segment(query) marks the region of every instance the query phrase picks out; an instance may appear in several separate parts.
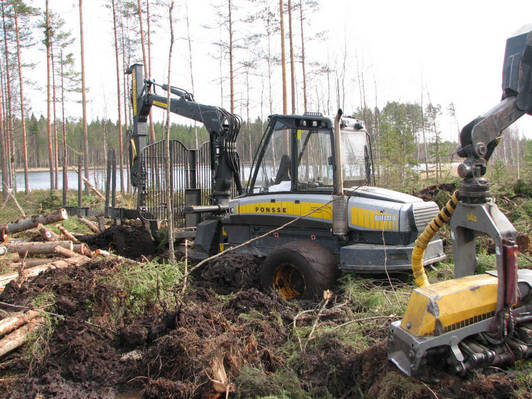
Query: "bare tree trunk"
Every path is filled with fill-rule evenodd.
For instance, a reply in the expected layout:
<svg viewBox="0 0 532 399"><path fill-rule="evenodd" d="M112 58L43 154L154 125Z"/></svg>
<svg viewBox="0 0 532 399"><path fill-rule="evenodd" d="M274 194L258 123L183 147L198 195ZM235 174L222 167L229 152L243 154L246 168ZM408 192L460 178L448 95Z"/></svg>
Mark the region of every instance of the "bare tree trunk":
<svg viewBox="0 0 532 399"><path fill-rule="evenodd" d="M294 56L293 41L292 18L292 13L291 0L288 0L288 5L287 3L288 8L289 26L289 39L290 61L291 87L291 89L292 114L296 114L296 107L295 84L295 77Z"/></svg>
<svg viewBox="0 0 532 399"><path fill-rule="evenodd" d="M8 158L6 134L5 133L3 115L1 104L3 104L3 100L2 91L0 87L0 145L2 165L2 196L3 200L8 199L8 175L7 158Z"/></svg>
<svg viewBox="0 0 532 399"><path fill-rule="evenodd" d="M126 75L125 73L122 73L123 81L123 93L124 115L124 127L126 132L128 132L128 121L129 117L127 96L128 90ZM122 69L124 72L127 68L126 60L125 39L123 24L121 25L122 39ZM130 169L130 161L128 157L126 164L127 166L127 189L128 193L131 192Z"/></svg>
<svg viewBox="0 0 532 399"><path fill-rule="evenodd" d="M9 163L10 169L11 186L15 193L17 189L16 184L16 161L15 163L16 153L14 135L14 128L12 108L12 98L10 70L9 51L7 36L7 29L5 19L5 13L4 4L2 1L2 16L3 24L4 46L4 51L6 63L6 95L5 99L7 106L6 124L8 132L9 142L9 149L10 161Z"/></svg>
<svg viewBox="0 0 532 399"><path fill-rule="evenodd" d="M86 100L85 72L84 48L83 29L83 23L82 0L79 0L80 33L80 42L81 64L82 95L83 128L83 143L84 165L84 173L87 182L89 180L88 153L88 140L87 123ZM88 193L88 186L89 185L85 184L85 192ZM78 186L78 190L80 189Z"/></svg>
<svg viewBox="0 0 532 399"><path fill-rule="evenodd" d="M187 37L189 56L189 65L190 73L191 87L192 93L195 93L193 73L193 62L191 40L190 30L189 17L188 2L189 1L185 0L185 16L187 32ZM198 134L198 130L196 121L194 121L194 128L195 148L199 150Z"/></svg>
<svg viewBox="0 0 532 399"><path fill-rule="evenodd" d="M46 0L46 36L45 40L47 55L47 129L49 161L50 179L50 191L55 187L54 181L52 147L51 109L51 31L49 15L49 2L50 1Z"/></svg>
<svg viewBox="0 0 532 399"><path fill-rule="evenodd" d="M55 70L55 65L53 47L53 43L51 43L51 55L52 77L52 85L53 107L53 146L54 174L54 189L58 189L58 139L57 128L56 105L56 93Z"/></svg>
<svg viewBox="0 0 532 399"><path fill-rule="evenodd" d="M124 164L123 159L123 145L122 124L121 101L120 75L119 60L119 50L118 45L117 26L116 11L115 0L112 0L113 23L115 52L116 70L117 92L118 125L119 145L119 153L120 175L121 192L124 192L125 189L124 184L123 171L122 169Z"/></svg>
<svg viewBox="0 0 532 399"><path fill-rule="evenodd" d="M165 171L167 184L168 228L169 257L171 263L175 263L174 241L173 206L173 201L170 180L171 173L170 168L170 107L167 107L166 134L165 140L166 146ZM172 0L169 7L170 38L170 42L168 58L168 82L167 82L169 89L171 86L171 62L174 39L174 35L172 14L174 5L174 1ZM167 104L170 104L170 90L167 91Z"/></svg>
<svg viewBox="0 0 532 399"><path fill-rule="evenodd" d="M428 147L426 138L425 127L424 103L423 100L423 91L422 89L421 98L420 108L421 110L421 122L422 134L424 145L425 168L426 176L427 181L429 178L428 157Z"/></svg>
<svg viewBox="0 0 532 399"><path fill-rule="evenodd" d="M21 61L20 40L18 20L18 15L16 7L14 7L16 38L17 52L18 68L19 80L20 100L21 122L21 126L23 142L24 173L25 181L25 193L28 194L29 192L28 167L27 144L26 130L25 117L25 109L23 88L22 65Z"/></svg>
<svg viewBox="0 0 532 399"><path fill-rule="evenodd" d="M303 2L304 1L300 0L300 22L301 48L302 66L303 88L303 96L304 108L304 112L307 112L307 87L306 82L305 59L304 33L303 16Z"/></svg>
<svg viewBox="0 0 532 399"><path fill-rule="evenodd" d="M281 55L282 77L283 101L283 114L287 114L287 100L286 67L285 44L284 19L283 0L280 0L280 23L281 45Z"/></svg>
<svg viewBox="0 0 532 399"><path fill-rule="evenodd" d="M67 147L66 134L65 111L64 83L64 69L63 54L62 49L60 54L61 70L61 97L62 119L62 124L63 146L63 180L62 185L64 189L63 192L64 193L63 200L63 206L66 206L67 199L66 197L66 193L68 190L68 158Z"/></svg>
<svg viewBox="0 0 532 399"><path fill-rule="evenodd" d="M150 62L147 57L145 41L145 37L143 24L142 11L142 5L141 0L137 0L137 4L138 12L137 11L139 22L139 27L141 39L141 44L143 59L144 73L147 80L151 77L150 75L151 69L148 64ZM153 122L152 117L150 112L149 118L150 132L150 142L153 143L155 142L155 135Z"/></svg>
<svg viewBox="0 0 532 399"><path fill-rule="evenodd" d="M228 10L229 44L229 52L230 74L230 112L234 114L234 82L233 59L233 36L232 13L232 1L228 0Z"/></svg>

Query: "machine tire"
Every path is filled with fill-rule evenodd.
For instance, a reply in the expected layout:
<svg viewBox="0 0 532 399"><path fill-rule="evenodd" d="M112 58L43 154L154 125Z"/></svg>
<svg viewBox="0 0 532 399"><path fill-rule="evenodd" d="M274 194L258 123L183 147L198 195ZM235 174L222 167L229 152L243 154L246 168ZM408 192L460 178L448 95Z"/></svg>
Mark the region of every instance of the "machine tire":
<svg viewBox="0 0 532 399"><path fill-rule="evenodd" d="M293 241L275 249L265 260L261 270L261 283L264 289L277 291L286 299L300 298L311 299L321 299L324 290L331 288L335 283L338 276L337 260L327 248L313 241Z"/></svg>

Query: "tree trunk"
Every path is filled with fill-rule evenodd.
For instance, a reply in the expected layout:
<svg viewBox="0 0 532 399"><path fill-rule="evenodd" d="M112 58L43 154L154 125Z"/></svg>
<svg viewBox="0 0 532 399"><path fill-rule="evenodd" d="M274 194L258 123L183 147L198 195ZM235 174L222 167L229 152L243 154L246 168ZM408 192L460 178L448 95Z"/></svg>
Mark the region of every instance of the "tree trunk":
<svg viewBox="0 0 532 399"><path fill-rule="evenodd" d="M51 116L52 111L51 110L51 32L49 12L49 2L50 1L46 0L46 18L45 16L46 31L45 32L46 36L45 40L47 57L47 126L48 148L49 171L50 175L50 191L55 187L54 180L53 164L52 149L52 139Z"/></svg>
<svg viewBox="0 0 532 399"><path fill-rule="evenodd" d="M20 254L24 254L26 253L30 255L37 254L53 254L56 247L60 246L67 249L72 251L74 249L72 241L55 241L53 242L21 242L17 243L13 242L9 242L5 244L6 247L10 253L18 252Z"/></svg>
<svg viewBox="0 0 532 399"><path fill-rule="evenodd" d="M23 144L24 173L25 189L25 193L28 194L29 192L28 167L27 140L26 134L25 113L25 108L23 88L22 65L21 59L20 42L18 19L18 14L15 6L14 8L15 25L16 33L17 56L18 64L19 83L20 97L21 125Z"/></svg>
<svg viewBox="0 0 532 399"><path fill-rule="evenodd" d="M61 232L64 237L73 242L78 244L81 242L60 224L57 224L56 226L60 232Z"/></svg>
<svg viewBox="0 0 532 399"><path fill-rule="evenodd" d="M123 155L123 148L122 125L121 98L120 78L119 57L119 52L117 30L117 24L116 11L115 0L112 0L113 23L115 51L116 73L117 90L118 122L119 148L120 179L121 192L125 192L123 173L122 168L124 164Z"/></svg>
<svg viewBox="0 0 532 399"><path fill-rule="evenodd" d="M9 141L9 170L11 181L11 187L15 193L17 189L16 184L16 169L15 156L16 152L15 148L14 131L12 108L12 99L10 70L9 51L7 36L7 29L5 19L5 13L4 2L2 2L2 17L3 25L4 47L4 51L6 64L6 95L4 99L7 106L6 119L5 121L8 133Z"/></svg>
<svg viewBox="0 0 532 399"><path fill-rule="evenodd" d="M192 93L195 93L193 73L193 65L192 50L191 41L192 43L190 32L189 16L188 5L188 1L186 0L185 3L185 16L187 32L187 39L189 55L189 67L190 73L191 87ZM194 121L194 130L195 148L199 150L198 134L198 130L196 121Z"/></svg>
<svg viewBox="0 0 532 399"><path fill-rule="evenodd" d="M307 112L307 92L305 64L305 46L304 35L303 12L303 2L304 1L300 0L300 25L301 47L302 66L303 88L303 94L304 112Z"/></svg>
<svg viewBox="0 0 532 399"><path fill-rule="evenodd" d="M68 189L68 157L66 135L65 110L64 84L64 67L63 54L62 49L60 54L61 70L61 97L62 119L63 148L63 180L62 184L63 188L63 206L66 206L67 200L66 196Z"/></svg>
<svg viewBox="0 0 532 399"><path fill-rule="evenodd" d="M6 130L4 129L4 125L3 114L1 104L3 104L3 99L1 87L0 88L0 145L2 165L2 197L5 201L8 197L8 160L7 141Z"/></svg>
<svg viewBox="0 0 532 399"><path fill-rule="evenodd" d="M51 43L51 55L52 77L52 85L53 107L53 149L54 171L54 189L58 189L58 139L57 124L56 101L56 92L55 69L55 65L53 47L53 43Z"/></svg>
<svg viewBox="0 0 532 399"><path fill-rule="evenodd" d="M141 0L137 0L137 12L139 23L139 29L140 33L141 45L143 60L144 74L146 79L149 79L150 77L147 58L145 40L142 13L142 7ZM150 113L149 117L150 131L150 142L153 143L155 142L155 138L154 129L152 118Z"/></svg>
<svg viewBox="0 0 532 399"><path fill-rule="evenodd" d="M170 107L167 107L166 134L165 142L166 146L165 168L166 180L168 182L166 195L167 199L168 227L169 258L171 263L175 263L174 238L174 227L173 202L171 184L169 184L171 175L170 166ZM169 88L171 87L171 64L174 39L173 21L172 16L174 5L174 1L172 0L169 7L170 40L170 43L168 57L168 79L167 83ZM167 104L170 104L170 90L167 91Z"/></svg>
<svg viewBox="0 0 532 399"><path fill-rule="evenodd" d="M292 19L292 15L291 0L288 0L288 4L289 30L289 39L290 61L291 87L291 89L292 114L296 114L296 106L295 85L295 78L294 57L293 40Z"/></svg>
<svg viewBox="0 0 532 399"><path fill-rule="evenodd" d="M81 65L82 97L83 139L84 168L85 179L86 182L89 181L89 169L88 142L87 120L86 99L85 72L84 46L83 29L83 11L82 0L79 0L79 8L80 30L80 45ZM88 193L88 186L89 185L85 184L85 192ZM78 191L82 188L78 187Z"/></svg>
<svg viewBox="0 0 532 399"><path fill-rule="evenodd" d="M68 219L68 215L65 209L60 209L50 213L40 215L36 215L13 222L2 225L0 225L0 230L4 230L6 234L11 234L15 233L29 229L34 228L40 223L44 225Z"/></svg>
<svg viewBox="0 0 532 399"><path fill-rule="evenodd" d="M228 18L229 40L229 53L230 75L230 112L234 114L234 81L233 58L233 36L232 13L232 1L228 0Z"/></svg>
<svg viewBox="0 0 532 399"><path fill-rule="evenodd" d="M287 114L287 95L286 72L286 67L285 44L284 19L283 0L280 0L280 24L281 46L281 55L282 77L283 104L283 114Z"/></svg>

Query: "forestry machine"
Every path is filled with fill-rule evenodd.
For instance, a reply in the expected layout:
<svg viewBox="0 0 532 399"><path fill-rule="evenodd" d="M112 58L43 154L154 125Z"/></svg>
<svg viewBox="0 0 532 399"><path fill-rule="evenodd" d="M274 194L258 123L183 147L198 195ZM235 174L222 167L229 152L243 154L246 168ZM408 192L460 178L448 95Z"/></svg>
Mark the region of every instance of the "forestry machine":
<svg viewBox="0 0 532 399"><path fill-rule="evenodd" d="M371 141L361 121L350 117L343 117L341 109L333 119L317 113L306 113L302 115L271 115L252 164L246 166L249 176L245 189L240 183L239 174L240 167L235 145L241 119L220 108L196 103L191 93L161 84L163 90L169 90L174 96L170 101L170 111L203 123L210 136L212 185L211 205L188 204L175 212L198 215L192 255L200 259L230 248L237 252L265 257L260 279L265 288L278 290L285 298L304 297L321 297L323 291L334 284L339 271L375 273L410 270L411 255L415 240L439 210L437 205L409 195L374 186ZM141 64L130 67L132 78L133 127L130 133L132 183L139 189L139 207L146 213L144 197L157 188L157 183L149 188L145 177L156 173L142 155L146 144L146 120L152 106L168 108L167 97L154 94L150 90L154 83L143 79ZM421 263L426 266L445 258L440 238L428 241ZM231 198L232 179L236 184L237 195ZM158 169L165 164L149 161Z"/></svg>
<svg viewBox="0 0 532 399"><path fill-rule="evenodd" d="M490 197L488 182L483 178L490 157L501 138L502 131L526 113L532 115L532 30L515 35L507 40L503 70L502 101L484 115L472 121L462 129L457 154L465 159L457 171L462 180L458 191L418 238L412 256L412 267L418 288L413 291L403 320L392 323L388 346L388 358L407 375L422 375L426 365L442 364L461 376L471 369L508 364L520 359L532 357L532 270L518 270L517 261L516 230ZM432 284L428 282L421 261L425 245L440 227L450 221L456 279ZM476 275L475 238L481 234L491 237L495 244L496 270Z"/></svg>

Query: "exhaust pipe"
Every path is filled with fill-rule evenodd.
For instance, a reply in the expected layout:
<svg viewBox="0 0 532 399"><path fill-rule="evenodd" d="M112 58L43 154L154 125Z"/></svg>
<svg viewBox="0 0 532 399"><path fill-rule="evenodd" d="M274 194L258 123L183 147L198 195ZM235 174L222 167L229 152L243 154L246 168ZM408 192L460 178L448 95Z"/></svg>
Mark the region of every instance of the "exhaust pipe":
<svg viewBox="0 0 532 399"><path fill-rule="evenodd" d="M344 194L342 159L342 147L340 127L340 122L343 111L339 108L334 120L334 133L335 169L335 174L333 200L332 210L333 228L333 234L345 238L348 232L347 215L347 198Z"/></svg>

